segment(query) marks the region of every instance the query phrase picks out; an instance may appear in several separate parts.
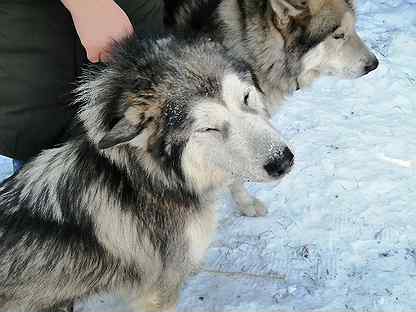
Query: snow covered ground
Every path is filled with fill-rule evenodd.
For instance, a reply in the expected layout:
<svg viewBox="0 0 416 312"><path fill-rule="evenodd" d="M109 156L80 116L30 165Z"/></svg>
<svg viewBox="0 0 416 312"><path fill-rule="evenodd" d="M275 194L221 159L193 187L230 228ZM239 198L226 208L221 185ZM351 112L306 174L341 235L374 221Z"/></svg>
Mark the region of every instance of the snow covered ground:
<svg viewBox="0 0 416 312"><path fill-rule="evenodd" d="M227 195L220 213L220 226L202 271L191 279L182 293L179 311L192 312L239 311L243 312L290 311L416 311L416 56L416 0L358 0L359 12L359 32L379 57L381 65L377 71L356 81L321 80L311 89L300 93L290 99L275 119L275 124L289 140L296 154L296 166L290 175L279 184L251 185L250 190L271 208L268 217L253 219L238 216ZM100 298L88 304L78 306L77 312L96 311L128 311L118 299ZM10 162L3 157L0 161L0 175L6 176L10 171Z"/></svg>

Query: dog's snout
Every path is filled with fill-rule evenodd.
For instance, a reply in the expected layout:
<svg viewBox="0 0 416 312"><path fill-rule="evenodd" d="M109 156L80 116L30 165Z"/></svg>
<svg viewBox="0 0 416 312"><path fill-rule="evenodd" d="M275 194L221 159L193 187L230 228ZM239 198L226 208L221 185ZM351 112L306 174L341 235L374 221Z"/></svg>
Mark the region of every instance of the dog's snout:
<svg viewBox="0 0 416 312"><path fill-rule="evenodd" d="M264 168L269 175L276 178L288 173L293 165L294 161L294 156L290 149L287 146L279 157L275 157L264 166Z"/></svg>
<svg viewBox="0 0 416 312"><path fill-rule="evenodd" d="M367 64L364 69L364 70L366 74L369 73L374 70L379 66L379 62L377 58L375 56L374 59L373 59L369 62Z"/></svg>

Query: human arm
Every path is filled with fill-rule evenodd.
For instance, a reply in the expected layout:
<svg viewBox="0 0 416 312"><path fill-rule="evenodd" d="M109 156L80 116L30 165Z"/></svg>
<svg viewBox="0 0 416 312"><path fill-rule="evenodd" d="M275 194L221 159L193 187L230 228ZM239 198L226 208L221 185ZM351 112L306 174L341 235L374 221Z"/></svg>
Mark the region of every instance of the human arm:
<svg viewBox="0 0 416 312"><path fill-rule="evenodd" d="M114 41L117 41L133 33L133 27L126 13L112 0L60 0L63 4L70 12L77 32L82 44L86 50L88 59L94 63L101 61L105 62L108 58L108 49Z"/></svg>

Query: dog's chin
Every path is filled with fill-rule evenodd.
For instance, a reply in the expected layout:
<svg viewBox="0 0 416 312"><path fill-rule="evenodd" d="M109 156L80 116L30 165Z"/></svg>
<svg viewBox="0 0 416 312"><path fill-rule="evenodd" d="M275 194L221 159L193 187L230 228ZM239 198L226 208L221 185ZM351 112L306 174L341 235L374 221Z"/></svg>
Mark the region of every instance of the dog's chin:
<svg viewBox="0 0 416 312"><path fill-rule="evenodd" d="M236 182L247 183L260 183L269 182L273 181L273 178L270 178L266 172L265 170L264 173L259 173L247 175L239 175L233 174L227 179L227 183L231 184Z"/></svg>
<svg viewBox="0 0 416 312"><path fill-rule="evenodd" d="M368 74L370 72L366 72L363 68L362 70L352 71L354 70L336 71L327 71L325 74L325 76L334 77L338 79L347 80L354 80L364 76Z"/></svg>
<svg viewBox="0 0 416 312"><path fill-rule="evenodd" d="M347 80L353 80L357 79L366 75L367 73L361 71L359 72L352 72L339 75L335 75L337 78Z"/></svg>
<svg viewBox="0 0 416 312"><path fill-rule="evenodd" d="M269 183L279 181L283 179L288 174L290 170L282 174L271 176L265 170L264 173L259 176L247 178L242 182L257 183Z"/></svg>
<svg viewBox="0 0 416 312"><path fill-rule="evenodd" d="M269 177L262 179L249 179L244 181L240 181L243 183L266 184L276 185L280 184L283 179L284 178L285 178L287 174L285 174L278 177Z"/></svg>

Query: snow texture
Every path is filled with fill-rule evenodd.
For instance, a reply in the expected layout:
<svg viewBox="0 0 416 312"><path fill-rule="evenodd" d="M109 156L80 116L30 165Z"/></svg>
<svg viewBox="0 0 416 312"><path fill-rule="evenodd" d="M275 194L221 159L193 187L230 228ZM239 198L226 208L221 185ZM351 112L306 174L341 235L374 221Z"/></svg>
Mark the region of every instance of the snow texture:
<svg viewBox="0 0 416 312"><path fill-rule="evenodd" d="M363 78L353 81L321 80L310 89L299 93L289 99L273 121L291 144L296 156L296 165L292 173L279 184L249 185L250 191L269 206L270 214L263 218L249 218L238 216L227 194L219 211L220 222L217 235L200 273L190 279L182 293L178 310L183 312L248 311L416 311L416 99L416 0L359 0L359 32L380 59L381 64L378 70ZM77 312L98 311L128 311L118 298L99 297L77 306ZM11 172L9 161L0 158L0 173L4 176Z"/></svg>

